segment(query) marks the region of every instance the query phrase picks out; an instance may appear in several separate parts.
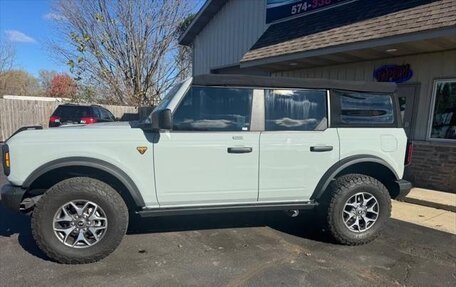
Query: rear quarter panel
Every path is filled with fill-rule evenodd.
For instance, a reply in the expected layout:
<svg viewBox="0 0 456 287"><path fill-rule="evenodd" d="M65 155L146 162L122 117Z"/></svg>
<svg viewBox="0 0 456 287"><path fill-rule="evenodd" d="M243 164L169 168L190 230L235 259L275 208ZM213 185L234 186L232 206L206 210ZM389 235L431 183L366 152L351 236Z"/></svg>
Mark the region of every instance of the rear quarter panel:
<svg viewBox="0 0 456 287"><path fill-rule="evenodd" d="M338 128L338 132L340 141L340 159L342 160L347 157L364 154L376 156L382 159L389 164L400 178L402 178L404 171L404 162L407 142L407 138L404 129L400 128Z"/></svg>

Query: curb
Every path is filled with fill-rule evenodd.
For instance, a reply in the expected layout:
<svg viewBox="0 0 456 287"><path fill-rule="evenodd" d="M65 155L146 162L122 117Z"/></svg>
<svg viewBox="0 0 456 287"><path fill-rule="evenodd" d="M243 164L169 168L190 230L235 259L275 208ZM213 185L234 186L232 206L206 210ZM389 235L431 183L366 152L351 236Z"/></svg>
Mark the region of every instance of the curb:
<svg viewBox="0 0 456 287"><path fill-rule="evenodd" d="M456 206L447 204L438 203L420 199L416 198L407 197L402 201L413 204L440 209L456 213Z"/></svg>

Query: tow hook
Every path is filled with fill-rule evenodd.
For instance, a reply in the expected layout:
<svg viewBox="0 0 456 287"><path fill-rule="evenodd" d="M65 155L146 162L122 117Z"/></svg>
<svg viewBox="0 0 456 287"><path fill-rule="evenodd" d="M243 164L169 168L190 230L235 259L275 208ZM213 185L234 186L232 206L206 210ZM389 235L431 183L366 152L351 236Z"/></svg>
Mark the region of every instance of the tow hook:
<svg viewBox="0 0 456 287"><path fill-rule="evenodd" d="M32 211L34 207L42 195L39 195L37 196L25 198L22 201L20 205L20 212L26 214Z"/></svg>

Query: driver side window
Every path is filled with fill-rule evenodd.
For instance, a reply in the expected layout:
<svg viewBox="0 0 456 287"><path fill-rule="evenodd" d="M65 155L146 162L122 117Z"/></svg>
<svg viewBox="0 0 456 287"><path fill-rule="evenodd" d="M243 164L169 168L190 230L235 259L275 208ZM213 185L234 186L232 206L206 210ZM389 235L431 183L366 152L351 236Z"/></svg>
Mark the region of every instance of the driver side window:
<svg viewBox="0 0 456 287"><path fill-rule="evenodd" d="M253 89L245 88L230 88L208 87L192 87L182 101L173 116L173 130L180 131L246 131L250 130L251 108L253 93Z"/></svg>

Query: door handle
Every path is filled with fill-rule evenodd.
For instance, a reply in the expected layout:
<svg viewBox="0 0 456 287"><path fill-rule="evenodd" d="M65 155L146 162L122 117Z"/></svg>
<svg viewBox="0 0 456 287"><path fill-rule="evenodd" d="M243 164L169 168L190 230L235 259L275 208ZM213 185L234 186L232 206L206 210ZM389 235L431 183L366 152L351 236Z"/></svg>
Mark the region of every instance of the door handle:
<svg viewBox="0 0 456 287"><path fill-rule="evenodd" d="M227 152L230 153L237 154L248 153L252 152L252 147L229 147L228 149L227 147Z"/></svg>
<svg viewBox="0 0 456 287"><path fill-rule="evenodd" d="M331 151L333 150L333 146L311 146L310 149L311 152L324 152Z"/></svg>

